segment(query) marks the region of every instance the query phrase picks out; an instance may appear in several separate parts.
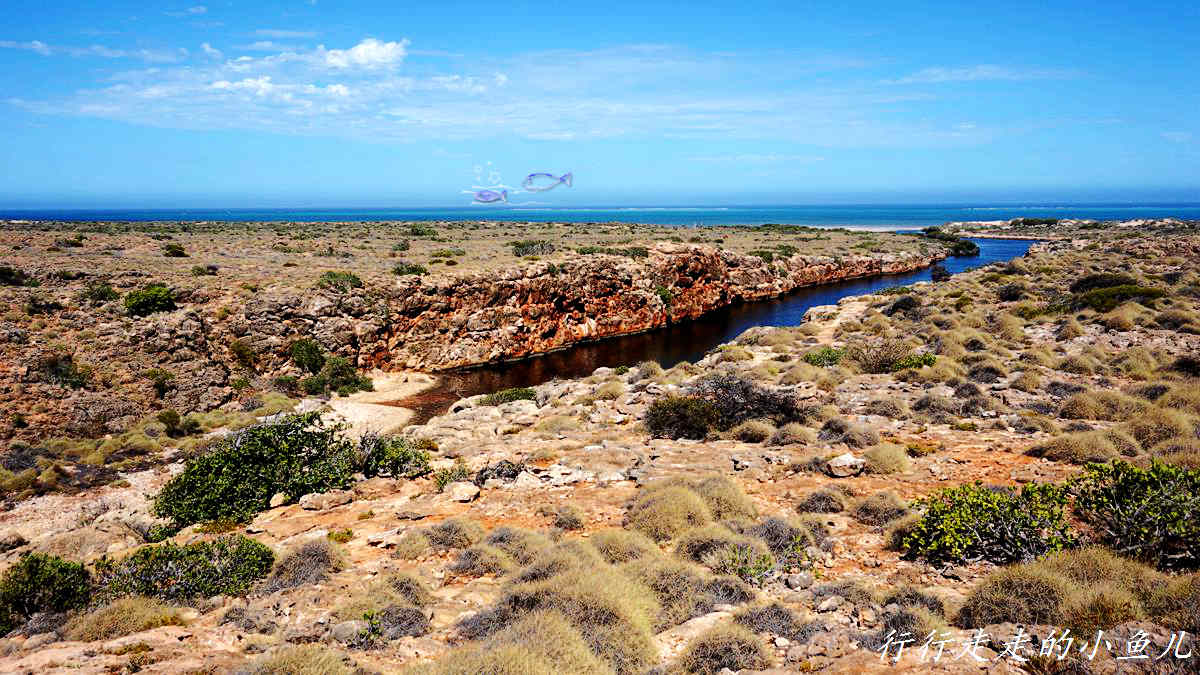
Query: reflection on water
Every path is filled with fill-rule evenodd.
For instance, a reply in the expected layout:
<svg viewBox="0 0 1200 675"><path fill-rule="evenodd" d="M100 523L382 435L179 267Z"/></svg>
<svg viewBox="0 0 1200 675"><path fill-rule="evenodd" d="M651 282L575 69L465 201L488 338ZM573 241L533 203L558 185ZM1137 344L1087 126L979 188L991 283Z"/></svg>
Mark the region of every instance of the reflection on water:
<svg viewBox="0 0 1200 675"><path fill-rule="evenodd" d="M419 424L443 412L454 402L465 397L512 387L531 386L557 378L567 379L586 376L599 367L632 366L643 361L656 361L666 369L683 361L696 361L718 345L729 341L754 325L789 326L800 324L806 311L813 306L835 304L844 297L871 293L885 288L930 280L930 269L924 269L917 272L844 281L802 288L778 298L736 305L717 310L694 320L642 333L579 344L551 353L518 361L487 365L466 370L441 374L441 382L433 389L392 403L417 411L413 423ZM1034 242L1026 240L971 239L980 246L980 256L948 259L941 263L953 274L977 266L1022 256Z"/></svg>

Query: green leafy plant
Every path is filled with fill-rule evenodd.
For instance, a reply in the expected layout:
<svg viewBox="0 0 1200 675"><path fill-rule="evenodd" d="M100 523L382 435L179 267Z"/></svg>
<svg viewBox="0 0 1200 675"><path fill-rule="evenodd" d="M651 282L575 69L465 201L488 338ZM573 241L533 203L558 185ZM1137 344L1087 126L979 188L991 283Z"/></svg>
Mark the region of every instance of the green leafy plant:
<svg viewBox="0 0 1200 675"><path fill-rule="evenodd" d="M308 373L317 374L325 364L325 357L321 346L314 340L307 338L301 338L292 343L290 351L293 362Z"/></svg>
<svg viewBox="0 0 1200 675"><path fill-rule="evenodd" d="M520 387L501 390L485 396L480 400L480 405L493 406L519 400L536 400L536 393L534 389L526 387Z"/></svg>
<svg viewBox="0 0 1200 675"><path fill-rule="evenodd" d="M1200 566L1200 472L1155 461L1146 469L1120 460L1109 464L1093 464L1069 486L1075 496L1074 509L1116 553L1150 562L1162 568L1195 568Z"/></svg>
<svg viewBox="0 0 1200 675"><path fill-rule="evenodd" d="M389 475L395 478L415 478L430 473L430 452L436 449L436 444L428 440L413 440L395 437L382 437L365 433L359 442L359 453L362 473L369 478L383 474Z"/></svg>
<svg viewBox="0 0 1200 675"><path fill-rule="evenodd" d="M837 365L845 355L845 350L824 346L804 355L803 360L811 365L821 367L827 367Z"/></svg>
<svg viewBox="0 0 1200 675"><path fill-rule="evenodd" d="M20 622L39 612L61 612L82 607L88 603L92 592L91 576L82 564L64 560L60 557L39 553L26 553L0 577L0 635L9 632Z"/></svg>
<svg viewBox="0 0 1200 675"><path fill-rule="evenodd" d="M235 339L230 345L230 351L234 356L237 362L246 369L254 369L258 357L253 347L246 342L240 339Z"/></svg>
<svg viewBox="0 0 1200 675"><path fill-rule="evenodd" d="M142 547L129 556L118 561L102 557L95 565L97 580L97 595L106 601L128 595L139 595L174 601L185 601L219 595L237 596L247 593L254 582L268 575L274 561L274 555L269 547L241 535L228 535L211 540L182 545L167 543Z"/></svg>
<svg viewBox="0 0 1200 675"><path fill-rule="evenodd" d="M392 269L392 273L400 276L409 275L414 275L418 276L426 274L428 270L425 266L414 263L401 262L396 264Z"/></svg>
<svg viewBox="0 0 1200 675"><path fill-rule="evenodd" d="M343 425L325 426L316 412L287 416L280 421L246 428L224 439L210 452L188 461L183 472L171 479L155 498L153 509L156 515L170 519L179 526L232 517L244 521L268 507L271 497L282 492L291 502L305 494L348 487L357 464L354 445L342 435Z"/></svg>
<svg viewBox="0 0 1200 675"><path fill-rule="evenodd" d="M935 365L936 361L936 355L929 353L922 353L920 354L909 354L897 360L892 367L893 371L899 371L909 369L918 369L922 367Z"/></svg>
<svg viewBox="0 0 1200 675"><path fill-rule="evenodd" d="M1072 305L1080 309L1087 308L1101 313L1110 311L1126 301L1134 301L1152 308L1155 300L1167 296L1166 292L1161 289L1136 285L1119 285L1099 288L1076 294L1072 297Z"/></svg>
<svg viewBox="0 0 1200 675"><path fill-rule="evenodd" d="M194 434L200 432L200 425L198 421L190 417L184 418L176 411L172 409L166 409L157 414L156 419L165 426L167 435L171 437L180 437Z"/></svg>
<svg viewBox="0 0 1200 675"><path fill-rule="evenodd" d="M1064 514L1069 497L1065 485L1030 483L1017 492L1004 489L992 489L976 483L941 490L914 504L924 513L902 541L909 557L922 557L934 562L954 562L986 560L999 564L1032 560L1048 552L1060 550L1073 544L1074 538Z"/></svg>
<svg viewBox="0 0 1200 675"><path fill-rule="evenodd" d="M340 293L345 293L355 289L363 287L363 283L359 277L351 272L341 271L325 271L318 279L317 286L321 288L331 290Z"/></svg>
<svg viewBox="0 0 1200 675"><path fill-rule="evenodd" d="M152 368L142 372L142 377L150 381L155 391L157 397L161 398L170 388L174 379L174 375L170 372L162 368Z"/></svg>
<svg viewBox="0 0 1200 675"><path fill-rule="evenodd" d="M458 458L451 467L440 469L433 473L433 480L438 492L442 492L450 483L468 480L471 476L470 472L462 458Z"/></svg>
<svg viewBox="0 0 1200 675"><path fill-rule="evenodd" d="M164 255L167 257L187 257L187 254L183 246L177 243L169 243L163 246Z"/></svg>
<svg viewBox="0 0 1200 675"><path fill-rule="evenodd" d="M775 567L775 561L772 555L758 551L752 546L741 544L730 544L710 553L704 558L704 563L717 574L737 576L744 581L753 585L760 586Z"/></svg>
<svg viewBox="0 0 1200 675"><path fill-rule="evenodd" d="M88 284L84 291L81 294L81 299L92 304L99 304L117 299L121 296L110 284L101 282L93 282Z"/></svg>
<svg viewBox="0 0 1200 675"><path fill-rule="evenodd" d="M699 397L687 396L667 396L654 401L647 410L645 417L645 425L653 437L677 439L681 438L694 439L703 439L720 418L720 412L713 404Z"/></svg>
<svg viewBox="0 0 1200 675"><path fill-rule="evenodd" d="M125 295L124 304L127 311L134 316L146 316L153 313L177 309L172 291L161 283L146 285L143 289L131 291Z"/></svg>
<svg viewBox="0 0 1200 675"><path fill-rule="evenodd" d="M551 242L543 240L522 240L510 242L510 245L515 256L522 257L533 255L547 255L554 252L555 247Z"/></svg>

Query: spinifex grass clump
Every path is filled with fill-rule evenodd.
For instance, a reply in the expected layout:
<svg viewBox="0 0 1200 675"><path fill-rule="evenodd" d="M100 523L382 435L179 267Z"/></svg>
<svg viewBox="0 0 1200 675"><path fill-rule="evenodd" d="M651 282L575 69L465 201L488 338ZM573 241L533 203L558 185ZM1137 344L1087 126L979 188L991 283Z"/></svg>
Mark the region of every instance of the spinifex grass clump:
<svg viewBox="0 0 1200 675"><path fill-rule="evenodd" d="M287 416L280 421L247 428L222 440L212 451L188 461L184 471L169 481L154 501L154 512L181 527L198 522L225 519L247 520L267 508L273 495L281 492L292 502L305 494L347 487L354 472L358 469L354 444L342 436L343 426L325 426L316 412Z"/></svg>

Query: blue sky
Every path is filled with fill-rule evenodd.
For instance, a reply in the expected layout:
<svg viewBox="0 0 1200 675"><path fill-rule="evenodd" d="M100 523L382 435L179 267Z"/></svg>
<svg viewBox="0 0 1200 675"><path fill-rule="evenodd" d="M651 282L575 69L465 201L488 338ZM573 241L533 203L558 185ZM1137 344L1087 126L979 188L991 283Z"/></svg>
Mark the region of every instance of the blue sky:
<svg viewBox="0 0 1200 675"><path fill-rule="evenodd" d="M513 199L556 205L1062 200L1200 201L1200 2L816 3L788 2L620 2L272 2L84 3L8 0L0 6L0 121L7 141L0 148L0 208L463 205L475 184L517 185L528 171L575 172L575 186Z"/></svg>

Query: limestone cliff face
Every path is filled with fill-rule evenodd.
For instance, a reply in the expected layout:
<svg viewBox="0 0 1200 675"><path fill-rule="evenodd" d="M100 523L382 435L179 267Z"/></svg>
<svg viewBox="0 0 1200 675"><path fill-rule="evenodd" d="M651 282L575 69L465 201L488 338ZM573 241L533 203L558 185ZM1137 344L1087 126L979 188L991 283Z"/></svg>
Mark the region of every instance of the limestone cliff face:
<svg viewBox="0 0 1200 675"><path fill-rule="evenodd" d="M942 256L857 256L838 259L798 255L766 262L757 257L693 245L660 245L641 261L608 255L588 256L564 264L533 263L499 273L437 278L405 277L392 288L359 290L345 296L291 293L265 297L228 320L229 329L265 352L283 356L290 341L302 335L311 335L332 351L356 358L359 366L435 371L533 355L569 346L577 342L644 331L693 318L731 304L777 296L800 287L852 278L905 272L930 265Z"/></svg>

